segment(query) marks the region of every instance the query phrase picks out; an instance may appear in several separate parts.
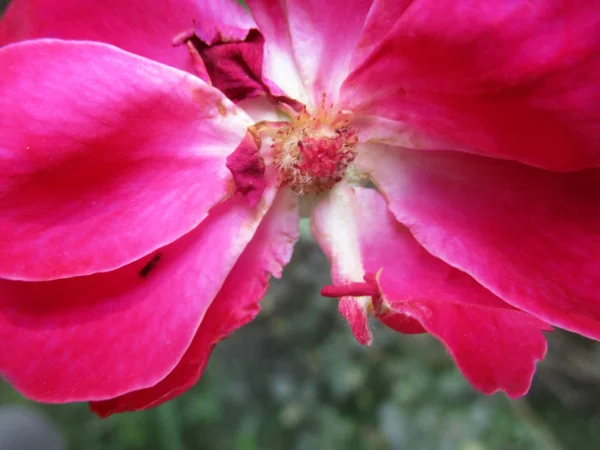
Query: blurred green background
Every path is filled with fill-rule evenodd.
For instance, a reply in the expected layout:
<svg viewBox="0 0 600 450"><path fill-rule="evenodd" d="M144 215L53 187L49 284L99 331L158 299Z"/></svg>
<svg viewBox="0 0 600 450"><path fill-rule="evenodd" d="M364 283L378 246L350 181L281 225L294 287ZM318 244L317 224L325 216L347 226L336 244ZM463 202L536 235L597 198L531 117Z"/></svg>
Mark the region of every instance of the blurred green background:
<svg viewBox="0 0 600 450"><path fill-rule="evenodd" d="M594 450L600 447L600 345L561 331L549 335L549 357L540 365L531 393L524 399L512 402L500 394L489 397L476 393L462 377L440 344L428 336L404 336L374 324L375 341L370 349L357 344L338 313L335 300L321 298L317 292L328 280L328 264L318 248L309 240L301 240L297 245L293 261L285 270L283 280L274 281L257 320L217 346L206 372L196 387L173 402L148 411L124 414L101 420L88 411L87 405L39 405L24 399L7 385L0 382L0 410L22 404L47 418L64 437L70 450L193 450L197 449L266 450L287 449L296 450L343 449L370 450L556 450L561 449ZM30 449L46 449L48 442L41 433ZM0 438L0 450L16 450L3 447ZM0 8L8 2L0 0Z"/></svg>

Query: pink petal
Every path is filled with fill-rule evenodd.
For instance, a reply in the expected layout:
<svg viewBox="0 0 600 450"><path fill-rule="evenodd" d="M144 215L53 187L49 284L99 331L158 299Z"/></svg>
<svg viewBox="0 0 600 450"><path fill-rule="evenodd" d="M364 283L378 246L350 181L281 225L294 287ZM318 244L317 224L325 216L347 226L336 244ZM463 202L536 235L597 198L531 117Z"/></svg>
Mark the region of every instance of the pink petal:
<svg viewBox="0 0 600 450"><path fill-rule="evenodd" d="M228 195L231 188L231 176L224 161L242 139L250 120L220 93L193 76L102 44L44 40L9 45L0 49L0 110L11 112L0 116L0 276L13 279L44 280L111 270L136 260L188 232L203 220L210 207Z"/></svg>
<svg viewBox="0 0 600 450"><path fill-rule="evenodd" d="M489 394L501 389L513 398L524 395L529 388L535 368L535 363L546 354L546 342L540 330L549 330L548 326L539 320L504 303L465 274L430 255L417 242L406 228L397 222L389 211L383 197L374 190L357 188L353 204L355 225L360 231L360 247L364 270L371 273L380 273L378 279L382 294L384 307L374 311L380 320L394 328L399 318L410 318L419 323L430 333L442 341L467 379L478 389Z"/></svg>
<svg viewBox="0 0 600 450"><path fill-rule="evenodd" d="M346 320L352 331L354 336L359 343L366 346L371 345L373 339L368 320L368 311L360 297L358 298L346 296L339 299L338 309L343 318Z"/></svg>
<svg viewBox="0 0 600 450"><path fill-rule="evenodd" d="M216 27L251 28L255 25L249 14L234 0L166 0L150 4L146 1L136 0L121 0L117 2L104 2L93 0L13 0L0 23L0 45L27 39L50 37L65 39L90 40L109 43L131 52L195 74L193 63L186 47L174 48L171 43L173 38L180 33L195 26L202 29L207 33Z"/></svg>
<svg viewBox="0 0 600 450"><path fill-rule="evenodd" d="M539 167L563 171L600 165L600 60L600 11L596 0L550 2L543 0L481 3L473 0L449 0L435 1L419 0L411 3L382 42L366 61L346 81L341 95L343 107L352 109L358 114L377 115L410 123L425 131L447 138L481 154L515 160Z"/></svg>
<svg viewBox="0 0 600 450"><path fill-rule="evenodd" d="M332 267L331 277L334 286L342 286L362 281L365 273L360 248L360 235L362 231L357 226L354 216L354 190L345 182L340 182L330 191L319 199L311 219L311 233L331 263ZM368 323L368 306L371 300L368 295L362 295L354 294L346 296L340 296L339 310L348 323L357 341L364 345L370 345L372 338ZM323 292L330 297L331 293Z"/></svg>
<svg viewBox="0 0 600 450"><path fill-rule="evenodd" d="M413 317L420 322L427 331L442 342L463 374L475 388L486 394L492 394L502 389L510 398L517 398L527 394L531 385L537 361L544 358L546 351L546 342L540 330L549 330L545 325L526 313L509 309L484 307L429 299L414 301L405 301L401 296L404 291L400 289L387 288L386 295L399 300L390 300L390 305L399 313ZM386 318L381 319L386 324Z"/></svg>
<svg viewBox="0 0 600 450"><path fill-rule="evenodd" d="M260 31L265 39L265 53L263 62L264 76L278 86L289 96L306 104L309 99L302 82L299 70L293 51L289 28L285 19L286 15L283 3L278 0L250 0L246 2L249 6Z"/></svg>
<svg viewBox="0 0 600 450"><path fill-rule="evenodd" d="M46 282L0 281L0 339L4 349L0 354L0 373L24 395L38 401L59 402L107 399L154 385L171 372L189 346L204 315L239 256L254 234L273 197L272 188L259 208L250 209L243 198L235 197L215 207L199 227L175 242L140 260L112 272Z"/></svg>
<svg viewBox="0 0 600 450"><path fill-rule="evenodd" d="M247 2L254 17L271 48L270 54L291 53L295 54L295 64L286 61L285 67L298 67L305 86L312 97L313 102L318 105L321 101L323 95L327 95L327 102L334 102L337 98L339 87L350 71L350 60L353 50L357 43L370 7L373 0L287 0L283 2L276 0L251 0ZM277 84L284 88L277 80L273 79Z"/></svg>
<svg viewBox="0 0 600 450"><path fill-rule="evenodd" d="M388 119L378 116L370 116L359 116L352 121L352 126L358 130L359 142L373 144L384 144L395 146L427 150L437 150L441 149L466 151L463 147L449 140L424 132L405 122Z"/></svg>
<svg viewBox="0 0 600 450"><path fill-rule="evenodd" d="M371 173L372 178L385 194L396 217L410 228L418 241L434 255L469 274L505 301L550 323L595 339L600 339L600 266L597 261L600 250L600 171L596 169L566 174L548 172L515 163L450 152L422 152L381 147L370 149L358 162L360 168Z"/></svg>
<svg viewBox="0 0 600 450"><path fill-rule="evenodd" d="M298 237L298 220L297 198L289 191L281 191L263 220L255 235L238 260L206 314L190 346L178 364L168 376L154 386L140 391L132 392L116 398L91 404L91 408L103 418L117 412L138 410L156 406L179 395L194 385L198 380L206 367L213 348L217 343L254 318L260 309L258 303L262 298L267 288L270 275L280 278L282 269L290 260L293 246Z"/></svg>
<svg viewBox="0 0 600 450"><path fill-rule="evenodd" d="M352 60L352 67L356 67L361 62L374 50L391 30L402 15L414 0L373 0L357 45L354 50L354 54Z"/></svg>

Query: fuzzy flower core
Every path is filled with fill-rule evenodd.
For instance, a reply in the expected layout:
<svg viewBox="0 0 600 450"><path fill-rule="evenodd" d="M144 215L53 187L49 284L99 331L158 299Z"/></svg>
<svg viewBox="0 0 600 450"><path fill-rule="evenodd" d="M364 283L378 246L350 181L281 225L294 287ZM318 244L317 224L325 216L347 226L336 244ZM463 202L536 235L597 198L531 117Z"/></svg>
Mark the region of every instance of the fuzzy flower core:
<svg viewBox="0 0 600 450"><path fill-rule="evenodd" d="M358 141L356 129L350 127L353 115L350 111L345 110L334 112L333 108L324 106L324 100L315 114L311 114L305 109L297 113L290 108L284 108L285 112L289 114L291 121L280 127L277 131L271 147L274 157L275 163L279 170L282 183L290 187L299 195L320 193L329 190L337 183L344 179L352 162L356 156L355 148Z"/></svg>

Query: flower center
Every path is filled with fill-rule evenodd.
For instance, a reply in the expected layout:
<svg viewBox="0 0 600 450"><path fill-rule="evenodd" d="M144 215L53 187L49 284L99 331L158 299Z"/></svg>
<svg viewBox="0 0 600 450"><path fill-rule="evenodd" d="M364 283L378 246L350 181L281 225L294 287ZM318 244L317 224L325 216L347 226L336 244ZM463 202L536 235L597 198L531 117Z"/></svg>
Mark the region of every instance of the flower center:
<svg viewBox="0 0 600 450"><path fill-rule="evenodd" d="M272 146L275 163L279 170L282 183L290 187L299 194L316 194L330 189L345 176L349 166L356 156L355 149L357 138L356 130L349 127L353 114L349 111L343 111L333 114L322 107L317 114L311 115L305 110L298 113L290 109L291 121L282 125L277 132Z"/></svg>

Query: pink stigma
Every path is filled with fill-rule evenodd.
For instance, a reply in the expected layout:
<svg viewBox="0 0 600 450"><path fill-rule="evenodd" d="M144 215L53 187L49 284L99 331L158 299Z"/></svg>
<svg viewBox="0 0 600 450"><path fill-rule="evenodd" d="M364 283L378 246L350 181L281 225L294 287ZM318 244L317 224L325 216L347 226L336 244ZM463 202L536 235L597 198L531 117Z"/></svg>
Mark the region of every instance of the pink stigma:
<svg viewBox="0 0 600 450"><path fill-rule="evenodd" d="M319 182L321 188L330 188L342 179L348 164L354 159L355 155L353 151L348 149L343 149L345 141L343 135L338 135L334 138L322 137L306 137L300 140L297 145L301 155L300 161L296 166L301 175L308 177Z"/></svg>
<svg viewBox="0 0 600 450"><path fill-rule="evenodd" d="M375 275L368 273L364 276L365 282L351 282L341 285L332 285L326 286L321 289L321 295L325 297L335 298L346 297L357 297L366 296L377 299L381 297L380 292Z"/></svg>

